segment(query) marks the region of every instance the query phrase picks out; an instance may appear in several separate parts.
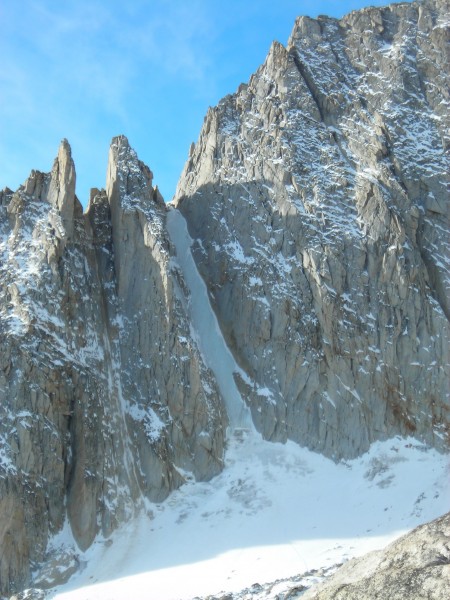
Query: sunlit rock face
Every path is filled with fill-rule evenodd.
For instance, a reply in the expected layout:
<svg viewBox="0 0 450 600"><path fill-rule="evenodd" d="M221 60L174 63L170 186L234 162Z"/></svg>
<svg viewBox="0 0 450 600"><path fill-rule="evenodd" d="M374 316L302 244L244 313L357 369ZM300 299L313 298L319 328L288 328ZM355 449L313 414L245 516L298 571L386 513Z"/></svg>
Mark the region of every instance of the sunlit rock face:
<svg viewBox="0 0 450 600"><path fill-rule="evenodd" d="M144 498L160 501L183 482L186 471L203 480L221 471L226 416L213 378L203 363L186 317L182 275L171 257L172 250L165 231L166 207L152 181L152 173L139 161L123 136L112 141L106 192L94 190L85 215L75 195L75 170L68 143L63 140L51 174L34 172L15 194L6 189L1 196L0 221L0 461L0 592L18 591L30 582L31 569L38 562L51 559L47 551L48 540L68 519L75 540L82 550L91 544L97 533L107 534L142 507Z"/></svg>
<svg viewBox="0 0 450 600"><path fill-rule="evenodd" d="M306 600L359 600L359 598L376 598L380 600L401 600L405 598L430 598L434 600L447 600L450 583L450 556L449 552L450 532L450 513L449 513L427 524L421 526L384 549L350 561L334 573L328 581L307 591L302 597Z"/></svg>
<svg viewBox="0 0 450 600"><path fill-rule="evenodd" d="M191 236L196 239L195 260L208 287L223 333L245 375L238 382L250 406L256 426L269 441L291 439L334 458L352 457L366 450L372 441L397 434L412 434L440 448L448 445L449 419L448 386L449 377L448 182L448 37L448 2L426 1L355 11L341 20L298 18L286 48L275 42L264 63L250 80L208 112L197 144L192 148L178 187L175 203L186 218Z"/></svg>

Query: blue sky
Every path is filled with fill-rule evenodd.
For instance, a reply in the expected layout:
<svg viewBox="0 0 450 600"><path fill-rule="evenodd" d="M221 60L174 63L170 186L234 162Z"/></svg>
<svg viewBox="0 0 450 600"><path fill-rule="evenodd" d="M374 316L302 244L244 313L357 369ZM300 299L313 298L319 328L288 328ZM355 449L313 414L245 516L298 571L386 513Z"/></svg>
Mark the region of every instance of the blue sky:
<svg viewBox="0 0 450 600"><path fill-rule="evenodd" d="M192 141L196 141L208 106L215 105L224 95L234 92L240 83L246 81L263 61L273 39L286 43L296 16L325 14L339 17L352 10L371 5L385 5L388 1L366 0L229 0L222 2L215 0L108 0L1 0L0 73L0 189L6 186L15 189L25 180L32 168L49 171L60 141L64 136L70 141L77 171L77 193L82 203L86 205L90 187L104 187L109 144L112 136L125 133L141 159L153 170L155 181L167 201L172 197Z"/></svg>

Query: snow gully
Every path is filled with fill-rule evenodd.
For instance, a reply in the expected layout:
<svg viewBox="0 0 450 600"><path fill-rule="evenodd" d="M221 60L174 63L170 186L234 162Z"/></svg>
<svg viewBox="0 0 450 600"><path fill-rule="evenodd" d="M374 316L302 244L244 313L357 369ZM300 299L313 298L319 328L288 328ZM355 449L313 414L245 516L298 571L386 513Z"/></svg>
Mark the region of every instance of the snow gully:
<svg viewBox="0 0 450 600"><path fill-rule="evenodd" d="M178 262L189 290L188 309L191 319L205 363L213 371L226 407L229 420L228 437L235 429L254 429L249 409L244 402L234 380L234 373L241 371L226 343L221 332L218 322L209 300L206 286L197 268L191 253L192 240L189 235L186 222L180 211L174 208L170 208L167 218L167 228L170 238L176 249Z"/></svg>

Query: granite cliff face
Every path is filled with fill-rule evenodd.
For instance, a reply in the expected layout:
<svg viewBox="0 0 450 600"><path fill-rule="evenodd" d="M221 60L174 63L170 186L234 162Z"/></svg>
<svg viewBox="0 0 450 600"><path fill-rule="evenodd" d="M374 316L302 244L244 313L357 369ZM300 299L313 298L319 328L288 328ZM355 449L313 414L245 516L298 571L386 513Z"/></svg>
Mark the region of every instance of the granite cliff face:
<svg viewBox="0 0 450 600"><path fill-rule="evenodd" d="M106 191L94 190L85 215L75 195L75 171L67 141L62 143L51 174L33 173L16 193L4 191L1 198L0 229L1 274L0 423L0 591L17 591L30 582L31 571L39 562L52 559L47 550L48 537L60 530L67 517L79 548L88 548L97 533L107 534L142 507L145 499L161 500L184 481L183 472L192 472L197 479L209 478L220 471L227 419L213 378L203 362L186 318L184 283L165 231L166 207L156 188L152 188L152 174L137 158L124 136L112 140Z"/></svg>
<svg viewBox="0 0 450 600"><path fill-rule="evenodd" d="M449 317L448 180L448 2L427 1L365 9L339 20L298 18L287 47L274 43L264 64L250 80L208 112L197 144L192 149L177 190L176 205L186 218L191 235L196 241L195 260L206 282L224 335L245 375L238 381L258 428L268 440L292 439L335 458L354 456L367 449L372 440L410 433L442 448L448 443Z"/></svg>
<svg viewBox="0 0 450 600"><path fill-rule="evenodd" d="M21 188L0 193L0 595L17 591L32 583L45 585L38 565L53 563L69 576L70 561L53 555L49 540L67 523L81 550L146 506L146 500L161 501L188 476L206 480L221 471L227 425L240 422L242 410L231 416L227 379L209 359L191 319L189 287L167 229L167 215L177 236L178 210L185 216L193 243L193 254L232 357L228 363L255 425L267 440L293 440L336 459L360 455L375 440L408 433L440 449L448 449L449 415L448 197L447 193L448 107L448 2L424 1L356 12L340 20L298 18L287 47L274 43L265 62L249 82L208 112L198 143L192 148L172 207L167 207L153 183L151 171L138 158L123 135L112 140L105 191L94 189L85 213L75 194L75 170L68 143L63 140L51 174L33 172Z"/></svg>

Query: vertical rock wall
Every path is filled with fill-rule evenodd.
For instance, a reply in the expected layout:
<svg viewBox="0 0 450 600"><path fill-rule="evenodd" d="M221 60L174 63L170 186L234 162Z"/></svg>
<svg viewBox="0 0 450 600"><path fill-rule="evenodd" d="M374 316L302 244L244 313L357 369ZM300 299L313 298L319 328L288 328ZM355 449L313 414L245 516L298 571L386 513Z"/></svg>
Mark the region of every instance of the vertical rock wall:
<svg viewBox="0 0 450 600"><path fill-rule="evenodd" d="M263 66L239 90L208 111L197 145L191 150L174 201L187 220L191 236L197 240L195 258L211 294L219 322L238 362L248 375L239 382L248 399L256 425L268 440L291 439L336 458L354 456L366 450L372 441L398 434L415 435L441 448L448 447L449 422L448 221L448 2L424 1L356 11L341 20L298 18L287 47L274 43Z"/></svg>

